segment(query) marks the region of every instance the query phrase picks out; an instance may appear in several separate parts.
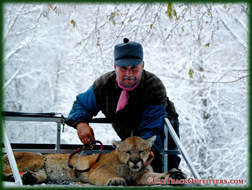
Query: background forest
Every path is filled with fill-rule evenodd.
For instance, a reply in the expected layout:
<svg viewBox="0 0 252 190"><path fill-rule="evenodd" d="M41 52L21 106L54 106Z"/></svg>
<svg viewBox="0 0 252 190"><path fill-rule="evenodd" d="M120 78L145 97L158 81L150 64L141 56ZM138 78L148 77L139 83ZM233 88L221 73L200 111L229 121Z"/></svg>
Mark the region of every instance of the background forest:
<svg viewBox="0 0 252 190"><path fill-rule="evenodd" d="M248 60L249 4L244 3L230 4L148 3L126 3L38 4L6 3L3 8L4 12L3 18L4 66L4 110L22 112L54 112L61 113L67 117L76 96L88 89L96 78L109 71L113 70L113 49L116 44L121 43L125 37L142 44L144 49L145 69L159 76L166 87L168 96L174 103L179 114L181 140L203 179L239 179L244 180L244 185L248 185L248 113L249 65ZM5 122L6 128L11 142L42 143L55 143L56 124L23 122ZM92 124L97 140L102 140L104 144L110 144L111 140L119 139L109 124ZM75 129L65 126L65 131L62 135L61 143L80 143ZM191 172L183 160L180 168L192 178ZM98 117L103 117L102 113L98 113Z"/></svg>

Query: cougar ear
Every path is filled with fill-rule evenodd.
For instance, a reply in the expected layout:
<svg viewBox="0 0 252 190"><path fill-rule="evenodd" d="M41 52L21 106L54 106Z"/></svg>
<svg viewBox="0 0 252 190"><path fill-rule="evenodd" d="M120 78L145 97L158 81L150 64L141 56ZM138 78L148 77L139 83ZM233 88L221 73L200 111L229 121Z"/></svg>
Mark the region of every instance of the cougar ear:
<svg viewBox="0 0 252 190"><path fill-rule="evenodd" d="M151 148L154 143L156 139L156 135L148 139L145 140L149 143L149 144Z"/></svg>
<svg viewBox="0 0 252 190"><path fill-rule="evenodd" d="M113 140L112 143L112 147L118 150L119 148L119 146L121 142L119 141Z"/></svg>

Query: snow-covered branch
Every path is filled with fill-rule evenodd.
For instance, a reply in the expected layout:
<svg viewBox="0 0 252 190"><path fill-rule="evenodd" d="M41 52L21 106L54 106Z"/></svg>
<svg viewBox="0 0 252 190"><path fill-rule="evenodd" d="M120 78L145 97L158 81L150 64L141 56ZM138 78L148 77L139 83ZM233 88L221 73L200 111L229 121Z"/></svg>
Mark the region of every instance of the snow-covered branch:
<svg viewBox="0 0 252 190"><path fill-rule="evenodd" d="M21 64L18 69L16 71L12 76L12 78L11 76L7 82L5 82L3 89L4 91L12 81L16 78L19 73L22 66Z"/></svg>
<svg viewBox="0 0 252 190"><path fill-rule="evenodd" d="M216 13L221 17L219 17L221 21L227 30L230 31L230 32L234 37L241 45L247 49L248 49L248 42L246 42L241 38L239 34L237 34L235 30L234 30L230 27L228 22L226 21L227 19L225 15L225 13L224 15L219 7L215 7L215 9Z"/></svg>

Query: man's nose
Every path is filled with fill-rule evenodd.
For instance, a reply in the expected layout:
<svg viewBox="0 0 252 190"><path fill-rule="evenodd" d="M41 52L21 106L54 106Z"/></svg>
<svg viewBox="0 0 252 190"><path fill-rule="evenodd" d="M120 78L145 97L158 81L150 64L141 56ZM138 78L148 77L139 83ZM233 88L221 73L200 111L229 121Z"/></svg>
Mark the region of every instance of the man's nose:
<svg viewBox="0 0 252 190"><path fill-rule="evenodd" d="M131 75L132 77L132 71L130 69L126 70L126 74L125 72L126 76L130 77Z"/></svg>

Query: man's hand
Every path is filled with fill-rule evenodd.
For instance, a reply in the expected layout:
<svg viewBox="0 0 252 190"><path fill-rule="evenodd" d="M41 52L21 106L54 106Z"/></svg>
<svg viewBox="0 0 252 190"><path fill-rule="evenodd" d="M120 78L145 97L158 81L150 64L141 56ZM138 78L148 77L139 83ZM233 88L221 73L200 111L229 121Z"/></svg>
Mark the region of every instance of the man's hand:
<svg viewBox="0 0 252 190"><path fill-rule="evenodd" d="M76 127L77 129L77 133L79 138L83 144L88 146L89 144L90 146L90 141L94 141L95 140L93 130L87 123L79 123L79 125L78 123Z"/></svg>

